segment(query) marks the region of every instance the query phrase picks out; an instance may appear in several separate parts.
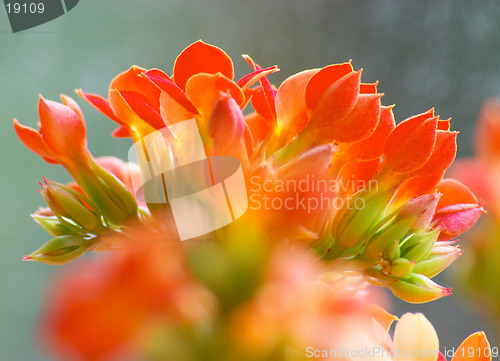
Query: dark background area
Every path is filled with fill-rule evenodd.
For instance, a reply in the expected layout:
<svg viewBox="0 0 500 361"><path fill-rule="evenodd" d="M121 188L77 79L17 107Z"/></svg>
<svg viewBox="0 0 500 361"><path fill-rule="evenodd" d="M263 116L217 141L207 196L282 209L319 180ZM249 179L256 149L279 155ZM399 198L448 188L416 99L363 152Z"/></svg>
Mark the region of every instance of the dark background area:
<svg viewBox="0 0 500 361"><path fill-rule="evenodd" d="M157 67L171 73L175 57L189 44L200 39L223 48L234 60L237 77L251 71L240 54L249 54L262 66L279 65L281 71L269 78L277 86L287 77L299 71L352 59L355 69L364 68L363 79L367 82L380 81L379 91L384 92L383 105L396 104L395 113L397 121L433 107L444 118L452 117L452 128L459 131L459 156L471 155L472 149L472 133L479 106L485 98L500 95L500 5L499 1L389 0L148 0L82 0L72 11L57 19L34 29L12 34L4 8L0 9L0 162L2 166L0 182L0 225L1 229L0 276L0 347L2 360L44 360L33 342L33 325L53 267L35 263L22 263L22 256L36 249L49 238L30 218L28 214L44 203L36 188L42 176L61 182L69 181L68 177L60 167L47 165L18 142L12 127L12 117L32 126L36 125L38 93L55 101L61 92L73 96L75 87L104 95L112 78L133 64L148 68ZM489 330L488 324L476 318L457 295L422 306L414 306L395 301L394 313L422 311L431 321L439 333L441 348L457 346L468 334L479 329ZM112 155L125 158L131 140L112 140L109 135L115 125L78 99L86 117L90 150L95 156ZM439 281L447 285L458 286L449 276L453 274L454 265ZM500 346L490 335L492 346Z"/></svg>

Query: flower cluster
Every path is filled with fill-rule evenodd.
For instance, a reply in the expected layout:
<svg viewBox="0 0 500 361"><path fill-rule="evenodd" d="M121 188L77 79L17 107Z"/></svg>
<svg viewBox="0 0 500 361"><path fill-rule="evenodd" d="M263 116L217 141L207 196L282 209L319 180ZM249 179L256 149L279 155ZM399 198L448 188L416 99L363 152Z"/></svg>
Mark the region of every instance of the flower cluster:
<svg viewBox="0 0 500 361"><path fill-rule="evenodd" d="M146 70L135 66L117 76L111 83L107 98L77 90L80 96L119 125L113 136L130 137L138 143L148 135L167 126L192 118L196 120L207 155L229 155L240 159L247 181L259 184L272 180L313 182L311 175L316 180L355 185L333 189L304 189L292 191L297 200L320 205L328 201L342 200L343 207L285 207L250 210L237 222L261 225L272 240L291 240L307 244L336 267L361 271L370 282L386 286L398 296L411 302L425 302L450 293L430 280L462 253L452 240L469 228L482 213L482 209L468 189L456 181L440 180L456 154L456 132L450 131L449 120L442 120L431 110L403 121L395 126L392 107L382 106L376 84L361 83L361 70L355 71L350 62L301 72L285 80L277 90L265 77L278 70L276 66L263 69L249 57L244 56L254 71L235 82L232 60L220 49L199 41L189 46L177 57L171 77L157 69ZM42 191L50 209L42 209L33 216L55 239L25 258L50 263L62 263L78 257L87 250L110 248L105 241L111 232L126 235L130 221L153 222L157 204L144 204L134 198L125 164L118 161L103 164L93 159L86 147L85 127L81 110L72 99L63 95L61 104L39 98L40 131L15 123L16 132L25 144L49 163L61 163L69 172L77 184L65 186L46 181ZM173 150L161 156L177 166ZM271 192L264 197L284 198L291 193ZM255 111L245 116L242 110L250 103ZM166 150L183 146L173 139ZM177 235L174 228L169 236L175 239ZM160 208L168 212L168 204Z"/></svg>
<svg viewBox="0 0 500 361"><path fill-rule="evenodd" d="M289 77L277 88L266 78L279 69L275 66L262 68L248 56L243 56L253 70L236 81L232 61L222 49L199 41L186 48L176 59L171 77L161 70L132 67L111 81L107 98L77 90L79 96L119 125L112 136L130 137L145 163L133 164L112 157L94 158L87 148L85 125L81 109L72 98L61 96L63 104L39 98L40 127L37 131L14 121L15 131L26 146L48 162L63 165L75 181L65 185L44 179L40 190L47 204L32 216L54 238L24 259L59 265L77 259L88 251L113 251L100 258L81 263L61 279L50 294L42 322L43 342L61 359L104 360L138 354L152 360L305 360L311 357L301 351L316 353L326 344L337 349L378 348L385 351L378 360L406 360L392 353L402 348L435 350L434 355L413 359L443 360L435 331L422 315L406 315L398 322L393 342L387 332L395 317L368 302L369 284L386 287L403 300L416 303L429 302L451 293L431 280L462 254L455 239L473 225L484 211L473 193L457 180L441 179L456 155L456 132L450 130L450 121L438 118L433 109L395 124L392 106L382 106L376 83L364 83L350 62L305 71ZM248 193L236 195L249 200L250 208L237 217L231 204L235 191L225 183L223 193L233 222L186 243L182 240L169 187L182 195L188 189L198 193L205 177L215 186L215 158L237 158ZM193 138L172 130L177 124L194 119L210 170L197 175L184 166L201 154ZM154 201L146 195L146 182L159 165L194 184L172 184L166 172L147 185L164 193L164 202ZM490 351L484 335L478 332L464 342ZM162 137L149 142L158 131Z"/></svg>

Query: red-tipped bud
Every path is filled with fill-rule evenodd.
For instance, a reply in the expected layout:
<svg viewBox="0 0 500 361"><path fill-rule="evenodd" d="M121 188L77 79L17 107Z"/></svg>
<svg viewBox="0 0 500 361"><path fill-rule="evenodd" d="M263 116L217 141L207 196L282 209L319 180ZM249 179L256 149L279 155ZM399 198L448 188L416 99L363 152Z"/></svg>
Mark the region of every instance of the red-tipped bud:
<svg viewBox="0 0 500 361"><path fill-rule="evenodd" d="M88 240L76 235L65 235L63 236L59 236L51 240L36 251L28 255L23 257L23 261L36 261L52 265L58 265L70 262L78 258L84 254L92 244L92 240Z"/></svg>
<svg viewBox="0 0 500 361"><path fill-rule="evenodd" d="M411 274L386 285L395 295L404 300L411 303L425 303L447 296L451 295L451 289L440 286L428 278L424 276L412 273Z"/></svg>
<svg viewBox="0 0 500 361"><path fill-rule="evenodd" d="M420 262L414 267L413 272L416 273L421 274L430 278L435 276L445 269L450 265L462 254L462 250L457 246L453 246L449 244L443 244L444 242L437 242L434 246L431 252L427 258Z"/></svg>
<svg viewBox="0 0 500 361"><path fill-rule="evenodd" d="M443 194L438 204L433 221L434 226L442 230L438 241L445 241L455 238L469 229L477 221L481 214L485 213L484 209L479 205L476 197L467 187L457 181L449 179L445 179L438 184L437 191Z"/></svg>

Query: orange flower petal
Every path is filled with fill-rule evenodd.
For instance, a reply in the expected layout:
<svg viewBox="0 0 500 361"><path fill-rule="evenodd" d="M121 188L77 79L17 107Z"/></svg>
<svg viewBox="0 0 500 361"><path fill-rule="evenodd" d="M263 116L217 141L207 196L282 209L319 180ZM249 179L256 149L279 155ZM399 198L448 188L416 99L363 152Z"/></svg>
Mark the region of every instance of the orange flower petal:
<svg viewBox="0 0 500 361"><path fill-rule="evenodd" d="M163 92L160 97L160 113L162 117L166 124L170 125L175 123L193 118L195 115L182 106L173 98L167 93Z"/></svg>
<svg viewBox="0 0 500 361"><path fill-rule="evenodd" d="M112 136L116 138L124 138L131 137L131 134L127 127L122 126L118 126L112 133Z"/></svg>
<svg viewBox="0 0 500 361"><path fill-rule="evenodd" d="M114 90L109 93L110 104L113 111L121 121L124 126L128 128L131 134L140 134L145 135L155 130L142 119L134 111L118 90Z"/></svg>
<svg viewBox="0 0 500 361"><path fill-rule="evenodd" d="M384 152L384 166L391 171L398 173L407 173L418 169L424 165L430 158L436 142L436 137L437 117L433 117L433 111L431 108L428 112L409 118L398 124L388 137Z"/></svg>
<svg viewBox="0 0 500 361"><path fill-rule="evenodd" d="M50 150L58 157L72 155L81 155L86 146L86 132L84 120L78 116L78 114L69 107L53 101L46 100L40 95L38 109L41 125L40 132L44 141Z"/></svg>
<svg viewBox="0 0 500 361"><path fill-rule="evenodd" d="M249 156L253 154L254 148L254 142L252 134L248 125L246 122L246 118L245 120L244 127L244 142L246 147L246 151Z"/></svg>
<svg viewBox="0 0 500 361"><path fill-rule="evenodd" d="M438 183L437 187L437 191L443 194L438 204L437 209L443 208L451 205L458 204L468 204L479 203L477 198L472 191L471 191L464 185L458 181L453 179L443 179Z"/></svg>
<svg viewBox="0 0 500 361"><path fill-rule="evenodd" d="M102 113L109 118L121 125L125 125L125 123L121 120L114 114L108 101L108 100L98 95L91 94L83 92L81 89L77 89L76 92L80 97L86 101L96 109Z"/></svg>
<svg viewBox="0 0 500 361"><path fill-rule="evenodd" d="M329 136L336 141L340 143L348 143L360 141L370 136L376 129L379 121L381 108L380 97L381 99L382 94L360 94L358 97L357 102L353 109L342 121L338 123L336 127L332 127Z"/></svg>
<svg viewBox="0 0 500 361"><path fill-rule="evenodd" d="M180 88L184 90L186 87L188 81L194 74L204 73L215 74L220 73L229 79L233 79L234 73L232 61L230 57L221 49L212 45L204 43L204 42L200 40L185 48L177 58L174 65L173 73L175 81Z"/></svg>
<svg viewBox="0 0 500 361"><path fill-rule="evenodd" d="M310 111L314 109L323 95L334 83L353 71L352 65L350 63L336 64L325 67L318 71L312 76L307 85L305 95L306 99L305 99L307 107ZM359 84L358 86L358 93L359 91Z"/></svg>
<svg viewBox="0 0 500 361"><path fill-rule="evenodd" d="M274 66L263 69L258 69L251 73L246 75L236 82L241 87L243 91L251 86L261 79L261 78L273 73L279 70L277 66Z"/></svg>
<svg viewBox="0 0 500 361"><path fill-rule="evenodd" d="M340 184L339 188L343 193L339 196L345 196L349 194L354 194L359 190L365 185L369 184L369 182L373 177L375 175L380 162L379 159L374 159L374 160L352 163L345 165L342 170L339 178Z"/></svg>
<svg viewBox="0 0 500 361"><path fill-rule="evenodd" d="M455 158L457 149L456 140L457 132L452 132L440 130L437 130L435 147L430 158L422 167L412 174L412 176L428 176L437 173L443 173L452 163Z"/></svg>
<svg viewBox="0 0 500 361"><path fill-rule="evenodd" d="M376 94L377 92L377 88L378 82L374 82L376 83L362 83L360 86L360 94Z"/></svg>
<svg viewBox="0 0 500 361"><path fill-rule="evenodd" d="M112 81L110 85L109 91L116 89L120 91L124 91L140 93L145 99L146 97L148 103L152 105L154 109L159 109L159 98L161 91L158 87L153 84L148 80L141 76L147 70L133 65L131 68L115 77Z"/></svg>
<svg viewBox="0 0 500 361"><path fill-rule="evenodd" d="M49 163L54 164L58 164L57 156L48 148L43 139L40 133L35 130L29 127L23 125L18 122L17 119L14 119L14 127L17 134L19 138L23 143L29 149L43 158Z"/></svg>
<svg viewBox="0 0 500 361"><path fill-rule="evenodd" d="M280 131L283 132L283 143L287 143L307 125L308 117L305 96L306 85L314 74L318 72L318 68L298 73L286 79L279 87L275 99L277 115L277 121Z"/></svg>
<svg viewBox="0 0 500 361"><path fill-rule="evenodd" d="M427 176L411 178L404 181L399 188L396 194L395 198L392 203L394 206L399 205L415 197L422 195L433 193L436 191L437 184L439 183L444 173L443 171L439 173L435 173Z"/></svg>
<svg viewBox="0 0 500 361"><path fill-rule="evenodd" d="M394 321L398 320L398 317L395 316L391 314L381 307L377 305L373 304L369 304L367 305L369 314L388 332L391 326Z"/></svg>
<svg viewBox="0 0 500 361"><path fill-rule="evenodd" d="M357 72L352 72L346 75L329 87L322 95L312 113L307 129L309 129L315 134L320 134L325 137L325 141L330 141L339 136L338 127L342 127L342 123L344 119L353 109L358 99L360 82L361 71ZM311 85L311 80L306 88L306 97L308 89Z"/></svg>
<svg viewBox="0 0 500 361"><path fill-rule="evenodd" d="M251 103L256 112L261 115L264 119L268 120L272 120L273 119L273 115L270 110L268 104L266 97L263 90L262 91L262 87L258 87L254 93L251 99Z"/></svg>
<svg viewBox="0 0 500 361"><path fill-rule="evenodd" d="M447 177L457 179L465 185L480 199L484 201L488 204L488 210L491 211L495 208L500 207L500 203L497 185L500 179L500 175L496 168L492 169L489 165L474 158L462 158L452 164L454 165L447 171Z"/></svg>
<svg viewBox="0 0 500 361"><path fill-rule="evenodd" d="M264 75L259 81L265 97L271 116L275 122L277 117L276 112L275 100L276 92L271 85L267 78ZM248 55L243 55L244 59L251 65L254 70L259 70L262 68L252 60Z"/></svg>
<svg viewBox="0 0 500 361"><path fill-rule="evenodd" d="M245 122L247 123L250 133L251 131L252 138L255 143L258 143L264 140L268 133L270 129L270 125L262 116L257 113L251 113L245 117Z"/></svg>
<svg viewBox="0 0 500 361"><path fill-rule="evenodd" d="M437 129L440 130L449 131L450 129L450 124L451 118L444 120L439 119L438 122Z"/></svg>
<svg viewBox="0 0 500 361"><path fill-rule="evenodd" d="M197 110L187 97L184 91L167 75L160 70L156 69L146 71L143 75L162 90L168 94L187 110L192 113L198 114Z"/></svg>
<svg viewBox="0 0 500 361"><path fill-rule="evenodd" d="M244 103L245 97L240 87L234 82L222 74L209 74L203 73L194 75L190 78L186 85L186 93L191 102L196 106L202 116L206 119L210 119L211 112L221 93L230 93L238 105Z"/></svg>
<svg viewBox="0 0 500 361"><path fill-rule="evenodd" d="M353 162L366 161L376 159L382 156L387 138L395 126L394 116L392 110L393 107L381 107L379 122L376 129L368 138L360 141L343 145L341 146L346 148L343 152L345 156L343 159L346 162Z"/></svg>
<svg viewBox="0 0 500 361"><path fill-rule="evenodd" d="M492 357L490 345L484 332L476 332L466 338L458 348L453 357L451 361L491 361Z"/></svg>
<svg viewBox="0 0 500 361"><path fill-rule="evenodd" d="M131 92L125 91L120 92L122 97L126 102L135 114L137 114L140 118L151 126L156 129L160 129L165 128L166 125L161 116L159 112L149 104L147 98L142 97L142 94L138 93Z"/></svg>
<svg viewBox="0 0 500 361"><path fill-rule="evenodd" d="M65 105L70 108L82 119L84 119L83 113L82 113L81 109L76 102L76 101L69 97L63 94L61 94L60 97L64 105Z"/></svg>

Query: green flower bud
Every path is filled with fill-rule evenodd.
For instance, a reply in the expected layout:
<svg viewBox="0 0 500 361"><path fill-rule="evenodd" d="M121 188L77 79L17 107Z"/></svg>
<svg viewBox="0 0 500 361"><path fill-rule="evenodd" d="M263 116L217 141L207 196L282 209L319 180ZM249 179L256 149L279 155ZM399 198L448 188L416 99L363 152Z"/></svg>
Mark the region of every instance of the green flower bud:
<svg viewBox="0 0 500 361"><path fill-rule="evenodd" d="M403 219L396 222L392 225L388 227L381 230L370 239L365 250L365 254L367 258L373 259L377 259L382 258L383 255L388 255L389 252L394 245L395 241L399 242L399 241L403 239L408 232L413 222L413 219ZM392 251L393 254L398 252Z"/></svg>
<svg viewBox="0 0 500 361"><path fill-rule="evenodd" d="M386 284L387 288L393 292L397 296L405 301L412 303L423 303L432 301L442 297L451 295L451 289L440 286L425 276L411 273L407 277L396 279L396 282Z"/></svg>
<svg viewBox="0 0 500 361"><path fill-rule="evenodd" d="M391 264L390 274L393 276L400 278L406 277L407 275L411 273L414 268L416 262L414 261L410 261L404 258L399 258L394 260Z"/></svg>
<svg viewBox="0 0 500 361"><path fill-rule="evenodd" d="M353 206L351 209L344 209L334 218L339 217L338 221L334 219L332 230L332 234L336 240L345 248L351 248L360 245L365 239L365 237L371 233L374 226L378 224L383 218L390 196L388 193L376 194L367 193L362 191L360 194L348 202L344 202Z"/></svg>
<svg viewBox="0 0 500 361"><path fill-rule="evenodd" d="M72 222L86 231L91 232L95 231L102 227L100 216L88 208L84 203L84 200L87 204L91 202L82 194L79 193L67 186L45 179L45 184L42 184L43 189L41 192L51 210L64 222L68 224Z"/></svg>
<svg viewBox="0 0 500 361"><path fill-rule="evenodd" d="M72 227L63 222L56 216L44 216L37 213L32 214L32 218L46 231L52 236L55 237L64 235L75 234L79 233L79 231L76 227Z"/></svg>
<svg viewBox="0 0 500 361"><path fill-rule="evenodd" d="M135 216L138 211L138 206L136 201L133 195L127 188L119 179L109 172L100 166L95 164L93 168L96 174L99 178L102 183L103 187L115 203L123 208L128 216Z"/></svg>
<svg viewBox="0 0 500 361"><path fill-rule="evenodd" d="M426 233L414 234L406 241L410 242L411 246L407 247L403 250L401 252L402 257L407 259L419 262L427 257L430 253L439 235L440 231L441 230L437 229Z"/></svg>
<svg viewBox="0 0 500 361"><path fill-rule="evenodd" d="M413 271L415 273L421 274L428 277L433 277L435 276L445 269L458 258L462 254L462 250L457 246L452 246L447 244L445 245L440 245L433 247L428 257L424 260L418 263L415 267Z"/></svg>
<svg viewBox="0 0 500 361"><path fill-rule="evenodd" d="M57 237L49 241L36 251L28 255L23 257L23 260L28 261L36 261L52 265L60 265L75 260L84 254L92 244L92 240L73 235L66 235Z"/></svg>
<svg viewBox="0 0 500 361"><path fill-rule="evenodd" d="M387 259L391 261L396 260L394 259L400 258L400 253L401 255L399 244L399 240L395 240L392 246L388 249L387 254Z"/></svg>
<svg viewBox="0 0 500 361"><path fill-rule="evenodd" d="M91 160L87 168L80 167L78 171L72 172L72 176L82 188L105 219L111 223L117 225L121 225L128 219L137 215L138 211L138 206L134 197L121 181L112 174Z"/></svg>

